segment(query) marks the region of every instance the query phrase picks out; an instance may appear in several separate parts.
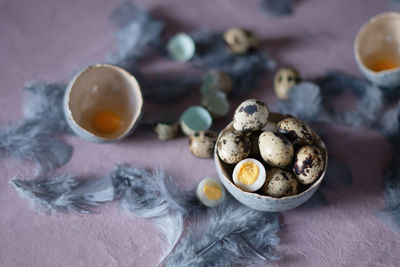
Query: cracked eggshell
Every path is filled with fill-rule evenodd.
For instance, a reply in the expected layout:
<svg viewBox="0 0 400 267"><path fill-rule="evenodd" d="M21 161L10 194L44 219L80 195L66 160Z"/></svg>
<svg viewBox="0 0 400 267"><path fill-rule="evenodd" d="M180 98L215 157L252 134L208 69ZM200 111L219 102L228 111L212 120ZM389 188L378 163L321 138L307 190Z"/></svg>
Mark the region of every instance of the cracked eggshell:
<svg viewBox="0 0 400 267"><path fill-rule="evenodd" d="M293 166L293 171L296 177L300 183L307 185L312 183L320 177L324 170L324 166L325 166L322 154L319 149L314 146L302 146L297 152L294 159Z"/></svg>
<svg viewBox="0 0 400 267"><path fill-rule="evenodd" d="M177 34L170 38L166 45L167 50L173 59L180 62L186 62L192 59L195 53L196 47L195 48L195 43L191 37L187 34L182 32Z"/></svg>
<svg viewBox="0 0 400 267"><path fill-rule="evenodd" d="M277 130L281 133L288 137L290 141L294 144L311 145L313 142L313 137L311 132L308 126L300 120L296 118L290 117L291 118L286 118L277 123Z"/></svg>
<svg viewBox="0 0 400 267"><path fill-rule="evenodd" d="M224 72L223 72L216 70L210 70L204 75L200 89L201 94L205 94L209 91L212 90L224 92L224 93L229 94L232 88L232 81L229 75Z"/></svg>
<svg viewBox="0 0 400 267"><path fill-rule="evenodd" d="M268 131L262 133L259 137L259 147L261 156L265 162L272 166L279 167L283 167L288 165L291 161L293 157L294 151L292 143L284 136L282 134L274 132L266 132Z"/></svg>
<svg viewBox="0 0 400 267"><path fill-rule="evenodd" d="M196 156L200 158L211 158L213 157L213 153L216 141L218 134L214 131L199 131L190 136L189 141L189 147L191 152Z"/></svg>
<svg viewBox="0 0 400 267"><path fill-rule="evenodd" d="M220 91L214 90L210 90L202 96L201 105L205 107L210 113L213 117L214 118L220 118L227 115L228 114L230 109L230 105L227 99L227 97L225 93Z"/></svg>
<svg viewBox="0 0 400 267"><path fill-rule="evenodd" d="M250 142L247 136L240 132L236 131L232 131L224 134L219 140L217 144L217 149L220 159L226 163L231 164L235 164L244 159L248 157L250 153Z"/></svg>
<svg viewBox="0 0 400 267"><path fill-rule="evenodd" d="M261 101L254 99L248 99L240 104L235 111L233 119L233 126L235 130L246 132L253 131L261 130L267 123L269 114L269 110L266 104Z"/></svg>
<svg viewBox="0 0 400 267"><path fill-rule="evenodd" d="M178 122L170 124L171 123L163 123L159 122L154 126L154 130L157 135L158 139L163 140L168 140L174 138L178 134L179 128L179 124Z"/></svg>
<svg viewBox="0 0 400 267"><path fill-rule="evenodd" d="M279 198L284 197L295 195L297 193L298 183L297 181L291 173L286 171L279 168L272 168L267 171L266 176L266 181L261 190L266 195Z"/></svg>
<svg viewBox="0 0 400 267"><path fill-rule="evenodd" d="M278 98L282 100L287 100L290 89L295 85L300 82L301 79L299 74L296 70L289 68L283 68L279 69L275 76L274 81L274 86L275 92Z"/></svg>
<svg viewBox="0 0 400 267"><path fill-rule="evenodd" d="M103 143L117 141L129 135L135 128L139 122L142 116L143 106L143 99L140 87L135 77L123 69L119 67L108 64L96 64L88 67L76 75L70 82L67 87L64 97L63 108L67 122L75 134L87 140L94 142ZM106 132L96 127L98 123L96 116L103 112L108 112L114 114L114 119L118 119L118 128L114 131ZM110 124L112 118L106 118ZM103 119L100 123L104 123L104 116Z"/></svg>

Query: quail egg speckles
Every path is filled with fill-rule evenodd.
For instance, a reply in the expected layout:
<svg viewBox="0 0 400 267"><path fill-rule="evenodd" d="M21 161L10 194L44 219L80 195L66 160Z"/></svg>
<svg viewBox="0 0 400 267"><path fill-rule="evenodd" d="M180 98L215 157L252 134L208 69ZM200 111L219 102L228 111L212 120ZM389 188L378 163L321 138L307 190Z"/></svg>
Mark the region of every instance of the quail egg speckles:
<svg viewBox="0 0 400 267"><path fill-rule="evenodd" d="M234 164L248 157L250 153L250 142L247 136L240 132L236 131L228 132L221 137L217 145L217 151L220 159L226 163L230 164Z"/></svg>
<svg viewBox="0 0 400 267"><path fill-rule="evenodd" d="M232 175L233 181L236 185L238 187L247 192L254 192L261 188L265 182L266 176L266 172L264 166L257 159L248 158L239 162L235 167Z"/></svg>
<svg viewBox="0 0 400 267"><path fill-rule="evenodd" d="M258 100L254 99L248 99L240 104L235 111L233 119L233 126L235 130L246 132L253 131L261 130L267 123L269 114L269 110L266 104Z"/></svg>
<svg viewBox="0 0 400 267"><path fill-rule="evenodd" d="M313 137L310 130L309 129L303 122L296 118L291 117L289 118L284 119L277 123L277 130L289 138L290 141L294 144L301 144L305 145L306 144L311 145L313 142Z"/></svg>
<svg viewBox="0 0 400 267"><path fill-rule="evenodd" d="M209 177L207 177L199 182L196 189L196 195L200 202L206 206L211 207L213 207L217 205L223 201L225 197L225 190L224 188L217 179Z"/></svg>
<svg viewBox="0 0 400 267"><path fill-rule="evenodd" d="M302 146L297 152L294 159L293 168L294 173L299 182L306 185L312 183L322 174L324 167L324 161L321 153L319 149L313 146Z"/></svg>
<svg viewBox="0 0 400 267"><path fill-rule="evenodd" d="M214 148L216 141L217 137L217 133L213 131L199 131L190 136L189 141L189 147L191 152L196 156L202 158L211 158L213 155Z"/></svg>
<svg viewBox="0 0 400 267"><path fill-rule="evenodd" d="M286 171L279 168L273 168L268 170L266 174L266 181L262 188L262 192L267 195L274 197L279 197L277 198L295 195L297 193L298 183L297 181L291 173Z"/></svg>
<svg viewBox="0 0 400 267"><path fill-rule="evenodd" d="M269 132L267 131L262 133L259 137L259 147L261 156L265 162L272 166L279 167L283 167L288 165L291 161L293 157L294 151L292 143L284 136L282 134L274 132Z"/></svg>
<svg viewBox="0 0 400 267"><path fill-rule="evenodd" d="M228 50L232 53L237 54L241 54L249 52L252 49L256 49L258 46L259 42L257 37L250 31L244 29L238 28L230 28L224 33L223 38L227 46Z"/></svg>
<svg viewBox="0 0 400 267"><path fill-rule="evenodd" d="M274 81L274 86L275 92L278 98L282 100L287 100L290 89L295 85L300 82L301 79L300 76L296 70L289 68L283 68L279 69L275 76Z"/></svg>

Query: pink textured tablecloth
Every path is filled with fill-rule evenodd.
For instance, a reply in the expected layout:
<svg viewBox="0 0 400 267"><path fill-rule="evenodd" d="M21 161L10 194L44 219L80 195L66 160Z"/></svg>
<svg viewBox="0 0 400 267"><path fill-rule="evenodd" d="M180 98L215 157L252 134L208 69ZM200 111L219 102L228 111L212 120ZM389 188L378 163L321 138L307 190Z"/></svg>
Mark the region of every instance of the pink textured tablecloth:
<svg viewBox="0 0 400 267"><path fill-rule="evenodd" d="M335 156L349 164L353 175L353 185L349 187L329 187L324 192L330 204L323 208L311 210L295 210L283 213L282 222L285 226L280 233L281 241L280 249L285 252L283 259L269 265L274 266L400 266L400 235L393 232L374 215L375 211L383 207L382 173L390 158L388 142L378 133L363 129L350 129L343 127L331 127L329 149ZM149 222L121 211L116 203L105 205L92 214L59 214L51 215L36 212L14 189L8 182L11 177L33 177L32 165L15 163L11 158L0 161L0 266L155 266L161 254L161 240L157 229ZM232 26L241 26L254 30L264 41L264 47L279 65L289 65L298 69L304 78L313 78L324 74L329 70L338 70L360 76L353 57L352 45L355 34L362 24L375 14L395 9L388 0L297 0L292 17L270 18L258 9L258 1L228 0L205 1L201 0L143 0L139 2L155 15L172 23L176 30L194 30L201 26L221 31ZM120 1L72 0L67 1L43 0L0 0L0 123L4 124L22 118L21 105L24 96L21 89L26 81L34 80L55 81L68 81L72 73L91 63L99 62L114 48L113 27L109 20L110 13ZM85 175L103 175L112 169L115 163L125 162L142 167L162 167L184 187L191 188L204 176L216 176L213 160L196 159L189 151L187 138L183 137L167 142L160 141L143 131L136 131L131 137L117 144L93 144L74 136L68 136L64 139L75 148L71 161L57 172ZM271 74L260 87L252 91L247 97L257 97L271 104L277 101L273 91ZM198 99L190 97L177 107L182 110L189 105L197 103ZM145 68L162 72L164 65L155 63Z"/></svg>

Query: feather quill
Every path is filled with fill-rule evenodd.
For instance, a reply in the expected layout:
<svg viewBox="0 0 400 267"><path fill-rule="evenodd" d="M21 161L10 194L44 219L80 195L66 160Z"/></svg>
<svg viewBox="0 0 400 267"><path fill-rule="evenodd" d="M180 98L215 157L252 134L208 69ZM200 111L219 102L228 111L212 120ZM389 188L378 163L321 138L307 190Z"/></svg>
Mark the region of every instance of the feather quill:
<svg viewBox="0 0 400 267"><path fill-rule="evenodd" d="M236 264L264 263L268 261L277 259L278 256L273 249L279 244L279 239L277 233L279 229L278 214L269 213L253 210L242 205L229 196L222 204L214 208L207 209L206 213L207 223L200 227L200 221L193 222L185 236L182 237L180 241L172 252L164 261L165 266L229 266Z"/></svg>

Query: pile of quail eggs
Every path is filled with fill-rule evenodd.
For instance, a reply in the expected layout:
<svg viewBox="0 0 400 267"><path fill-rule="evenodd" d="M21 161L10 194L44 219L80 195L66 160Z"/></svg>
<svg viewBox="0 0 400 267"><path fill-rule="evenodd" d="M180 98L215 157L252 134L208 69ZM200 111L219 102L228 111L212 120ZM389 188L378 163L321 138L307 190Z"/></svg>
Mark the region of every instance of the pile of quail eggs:
<svg viewBox="0 0 400 267"><path fill-rule="evenodd" d="M324 169L324 158L322 152L314 143L314 133L305 123L295 117L287 116L277 123L269 121L269 110L266 104L256 99L249 99L240 104L234 114L232 131L226 132L221 136L217 144L217 152L220 159L233 167L232 180L237 187L247 192L256 192L260 194L278 198L295 195L305 190L320 177Z"/></svg>

